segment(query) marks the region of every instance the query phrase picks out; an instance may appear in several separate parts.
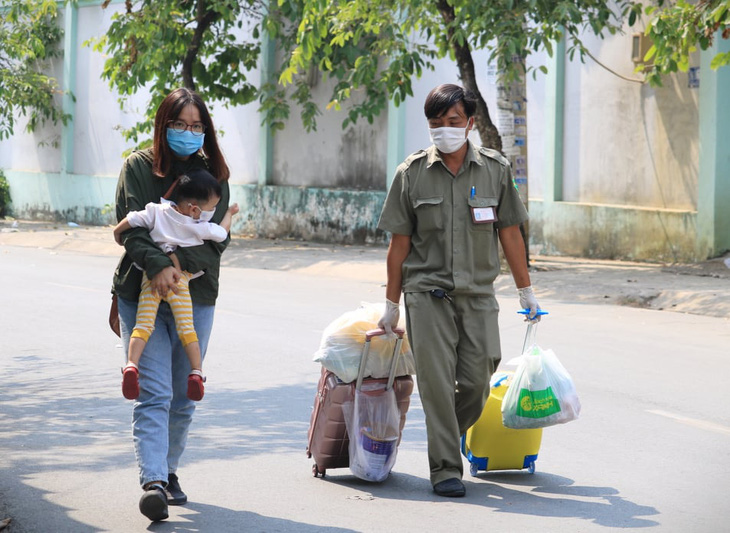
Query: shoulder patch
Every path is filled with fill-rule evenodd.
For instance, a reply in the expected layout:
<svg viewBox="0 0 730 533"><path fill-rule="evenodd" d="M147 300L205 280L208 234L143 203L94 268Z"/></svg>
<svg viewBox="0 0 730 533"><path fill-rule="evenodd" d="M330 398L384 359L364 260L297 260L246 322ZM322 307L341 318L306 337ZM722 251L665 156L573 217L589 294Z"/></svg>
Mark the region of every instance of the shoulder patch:
<svg viewBox="0 0 730 533"><path fill-rule="evenodd" d="M410 167L413 162L426 156L427 152L424 150L418 150L407 157L399 166L401 168L406 171Z"/></svg>
<svg viewBox="0 0 730 533"><path fill-rule="evenodd" d="M480 147L479 150L480 154L497 161L504 166L509 166L510 164L506 157L504 157L501 153L496 150L483 147Z"/></svg>

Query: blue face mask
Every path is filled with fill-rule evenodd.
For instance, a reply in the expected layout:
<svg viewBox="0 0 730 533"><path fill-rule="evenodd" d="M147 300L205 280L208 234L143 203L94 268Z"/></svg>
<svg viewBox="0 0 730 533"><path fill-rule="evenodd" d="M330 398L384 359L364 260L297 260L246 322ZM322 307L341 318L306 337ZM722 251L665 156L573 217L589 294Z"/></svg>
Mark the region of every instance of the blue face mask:
<svg viewBox="0 0 730 533"><path fill-rule="evenodd" d="M195 135L188 130L180 132L176 131L171 128L167 128L167 140L170 148L177 156L184 157L194 154L202 148L204 141L205 134L199 135Z"/></svg>

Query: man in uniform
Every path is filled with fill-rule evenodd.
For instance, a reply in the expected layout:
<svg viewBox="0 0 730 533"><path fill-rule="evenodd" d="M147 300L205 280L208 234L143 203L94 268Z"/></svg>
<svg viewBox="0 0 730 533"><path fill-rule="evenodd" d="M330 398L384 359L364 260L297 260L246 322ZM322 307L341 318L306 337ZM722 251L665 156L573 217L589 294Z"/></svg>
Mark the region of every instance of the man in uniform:
<svg viewBox="0 0 730 533"><path fill-rule="evenodd" d="M501 244L518 290L521 307L529 309L529 318L537 320L538 305L531 287L523 238L518 225L529 218L516 189L508 161L496 151L473 145L467 137L474 124L476 101L474 94L457 85L447 84L434 88L427 97L424 108L433 145L411 155L398 167L379 221L379 228L392 234L387 256L386 310L378 325L389 331L398 323L400 294L404 293L408 335L416 361L418 385L426 419L430 476L434 491L440 496L457 497L465 495L459 437L479 418L489 393L489 381L501 358L498 324L498 307L492 283L500 271L498 240Z"/></svg>

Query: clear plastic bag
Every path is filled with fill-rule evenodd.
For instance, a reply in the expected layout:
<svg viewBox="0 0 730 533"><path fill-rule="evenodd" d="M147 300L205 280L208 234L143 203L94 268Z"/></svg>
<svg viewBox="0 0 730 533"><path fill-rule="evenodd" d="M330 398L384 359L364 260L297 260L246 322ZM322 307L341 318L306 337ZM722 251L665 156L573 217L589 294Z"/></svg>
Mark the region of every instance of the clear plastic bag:
<svg viewBox="0 0 730 533"><path fill-rule="evenodd" d="M571 421L579 417L581 405L571 377L552 350L544 350L534 343L520 358L511 383L506 391L502 404L502 419L505 427L517 429L542 428Z"/></svg>
<svg viewBox="0 0 730 533"><path fill-rule="evenodd" d="M396 461L398 443L400 436L400 414L394 389L385 390L385 383L370 383L364 382L361 390L356 390L353 401L343 403L342 407L349 438L349 452L350 470L357 477L367 481L380 482L387 478Z"/></svg>
<svg viewBox="0 0 730 533"><path fill-rule="evenodd" d="M345 383L353 382L357 377L366 332L377 328L377 323L384 311L384 304L362 303L358 309L345 313L327 326L322 335L319 348L315 354L313 360L320 363ZM383 378L388 376L396 340L394 336L388 337L374 337L371 342L370 355L366 364L364 377ZM415 374L415 364L412 352L405 334L395 375L399 376ZM405 328L405 324L399 323L399 327ZM400 316L405 316L404 311Z"/></svg>

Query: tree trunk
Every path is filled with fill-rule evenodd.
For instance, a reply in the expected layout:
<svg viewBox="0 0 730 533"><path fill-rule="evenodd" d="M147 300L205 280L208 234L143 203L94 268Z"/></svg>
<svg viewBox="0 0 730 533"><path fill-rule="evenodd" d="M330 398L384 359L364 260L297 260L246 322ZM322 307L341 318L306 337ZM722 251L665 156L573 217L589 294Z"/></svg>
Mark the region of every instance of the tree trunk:
<svg viewBox="0 0 730 533"><path fill-rule="evenodd" d="M438 0L436 5L446 24L448 37L455 54L457 64L463 86L475 94L477 98L477 107L475 119L475 125L480 137L482 146L500 151L502 150L502 143L500 135L496 127L491 120L488 107L478 87L472 55L468 43L459 44L453 37L454 31L452 25L455 19L454 8L445 0Z"/></svg>
<svg viewBox="0 0 730 533"><path fill-rule="evenodd" d="M202 38L204 33L218 17L218 13L211 11L207 11L206 0L198 0L196 6L196 24L192 38L186 52L182 67L182 78L184 87L189 89L195 91L196 87L192 72L194 64L200 49Z"/></svg>

